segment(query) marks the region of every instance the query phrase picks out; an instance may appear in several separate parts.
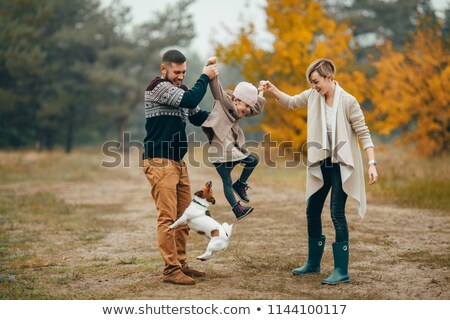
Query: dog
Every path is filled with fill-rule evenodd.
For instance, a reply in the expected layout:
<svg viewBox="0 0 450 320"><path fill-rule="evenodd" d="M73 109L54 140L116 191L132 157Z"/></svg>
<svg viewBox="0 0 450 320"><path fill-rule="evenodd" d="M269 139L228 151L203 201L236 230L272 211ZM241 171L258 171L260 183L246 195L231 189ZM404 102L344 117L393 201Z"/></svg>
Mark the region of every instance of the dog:
<svg viewBox="0 0 450 320"><path fill-rule="evenodd" d="M210 240L205 252L196 258L199 260L204 261L211 258L215 254L224 251L228 246L228 241L232 232L232 226L227 223L220 224L211 217L208 210L209 204L215 204L215 198L213 197L212 182L208 181L201 190L194 193L194 198L181 217L168 228L173 229L179 226L187 224L189 228L206 237Z"/></svg>

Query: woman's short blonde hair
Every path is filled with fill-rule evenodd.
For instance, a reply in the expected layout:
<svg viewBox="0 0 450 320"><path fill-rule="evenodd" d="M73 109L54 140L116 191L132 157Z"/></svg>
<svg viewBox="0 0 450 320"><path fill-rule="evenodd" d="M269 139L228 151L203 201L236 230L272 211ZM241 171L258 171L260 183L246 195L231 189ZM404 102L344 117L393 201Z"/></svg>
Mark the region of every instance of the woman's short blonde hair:
<svg viewBox="0 0 450 320"><path fill-rule="evenodd" d="M314 71L317 71L322 77L326 77L331 76L332 79L334 79L334 75L336 71L336 68L333 62L329 59L325 58L321 58L316 60L311 63L307 70L306 75L306 79L308 83L310 82L309 78Z"/></svg>

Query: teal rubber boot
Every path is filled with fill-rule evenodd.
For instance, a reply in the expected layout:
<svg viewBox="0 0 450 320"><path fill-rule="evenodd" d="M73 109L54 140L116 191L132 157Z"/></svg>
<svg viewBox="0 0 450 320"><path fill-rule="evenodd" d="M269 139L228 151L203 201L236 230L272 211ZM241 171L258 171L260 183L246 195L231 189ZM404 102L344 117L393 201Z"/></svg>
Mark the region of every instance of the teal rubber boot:
<svg viewBox="0 0 450 320"><path fill-rule="evenodd" d="M320 238L308 238L308 259L305 265L299 268L293 269L292 272L293 275L300 275L312 273L320 273L320 264L324 249L326 237L322 235Z"/></svg>
<svg viewBox="0 0 450 320"><path fill-rule="evenodd" d="M334 285L340 283L350 282L350 278L348 273L349 251L349 245L348 241L344 242L336 242L332 244L334 260L334 270L332 274L327 278L322 281L322 284L327 284Z"/></svg>

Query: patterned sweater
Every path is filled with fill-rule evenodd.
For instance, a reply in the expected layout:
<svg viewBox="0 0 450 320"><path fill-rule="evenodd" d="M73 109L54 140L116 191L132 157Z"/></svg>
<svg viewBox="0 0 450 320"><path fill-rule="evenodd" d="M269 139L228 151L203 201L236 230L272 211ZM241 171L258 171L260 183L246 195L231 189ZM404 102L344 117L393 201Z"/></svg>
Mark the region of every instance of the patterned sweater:
<svg viewBox="0 0 450 320"><path fill-rule="evenodd" d="M157 77L150 82L145 92L145 104L146 130L147 134L144 140L144 159L156 157L174 160L181 160L187 151L186 123L188 119L194 125L199 126L205 121L209 114L208 112L200 110L198 105L205 95L209 81L208 75L202 74L199 78L194 86L189 90L184 84L179 87L173 85L170 81Z"/></svg>

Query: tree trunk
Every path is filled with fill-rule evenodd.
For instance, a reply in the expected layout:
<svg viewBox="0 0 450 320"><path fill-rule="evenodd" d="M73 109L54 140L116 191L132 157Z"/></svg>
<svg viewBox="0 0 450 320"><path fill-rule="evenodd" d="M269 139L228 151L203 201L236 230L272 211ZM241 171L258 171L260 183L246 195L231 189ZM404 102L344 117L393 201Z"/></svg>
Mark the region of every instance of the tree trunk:
<svg viewBox="0 0 450 320"><path fill-rule="evenodd" d="M53 149L54 144L53 139L53 135L51 130L44 130L43 134L46 148L47 150L52 151Z"/></svg>
<svg viewBox="0 0 450 320"><path fill-rule="evenodd" d="M41 143L40 139L36 139L34 146L34 147L35 152L39 152L37 153L41 152Z"/></svg>
<svg viewBox="0 0 450 320"><path fill-rule="evenodd" d="M66 153L70 153L72 151L73 147L73 125L72 121L70 121L67 128L66 134L65 151Z"/></svg>
<svg viewBox="0 0 450 320"><path fill-rule="evenodd" d="M125 129L128 118L128 117L125 116L119 119L118 129L118 133L119 137L118 138L120 145L120 150L123 152L126 148L124 139Z"/></svg>
<svg viewBox="0 0 450 320"><path fill-rule="evenodd" d="M41 152L42 150L42 137L41 130L38 129L37 131L37 135L36 137L34 146L35 152Z"/></svg>

